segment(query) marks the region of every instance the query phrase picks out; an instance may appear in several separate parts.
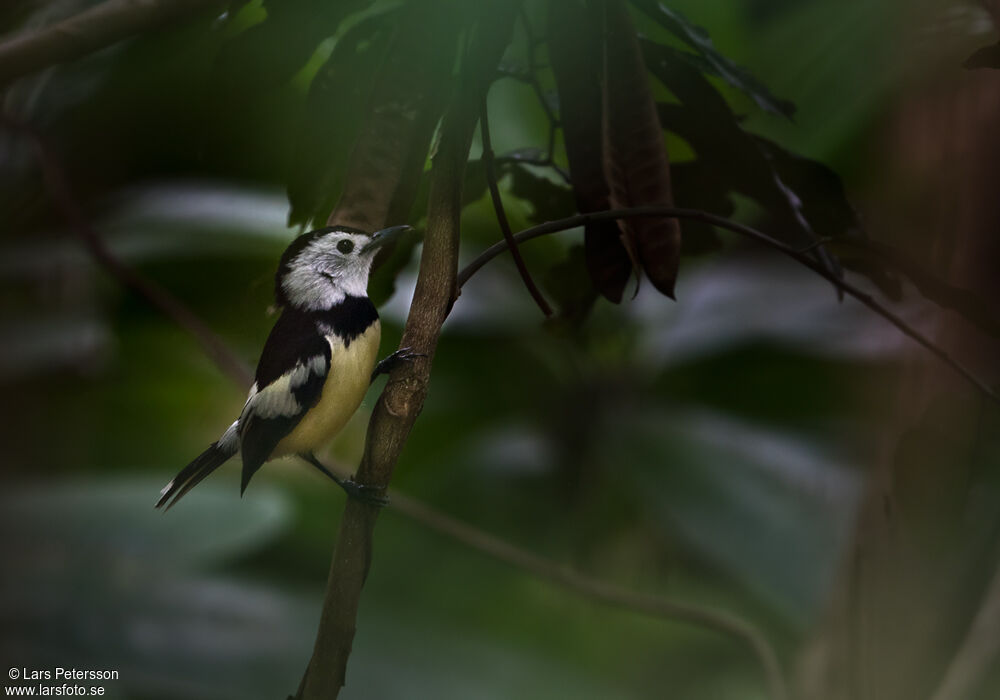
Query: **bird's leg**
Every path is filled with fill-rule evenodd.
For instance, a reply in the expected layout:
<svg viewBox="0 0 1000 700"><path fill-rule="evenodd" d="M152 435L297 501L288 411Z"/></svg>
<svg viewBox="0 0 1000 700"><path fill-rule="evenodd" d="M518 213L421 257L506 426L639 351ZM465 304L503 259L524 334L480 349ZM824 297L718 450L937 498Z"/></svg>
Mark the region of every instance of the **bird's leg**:
<svg viewBox="0 0 1000 700"><path fill-rule="evenodd" d="M379 488L358 483L350 479L344 479L334 474L311 453L304 453L299 456L332 480L344 490L349 497L354 498L369 505L380 507L386 506L390 500L382 494Z"/></svg>
<svg viewBox="0 0 1000 700"><path fill-rule="evenodd" d="M402 364L420 358L428 357L425 353L417 353L412 351L413 348L408 347L399 349L377 363L371 375L370 383L373 383L379 375L389 373Z"/></svg>

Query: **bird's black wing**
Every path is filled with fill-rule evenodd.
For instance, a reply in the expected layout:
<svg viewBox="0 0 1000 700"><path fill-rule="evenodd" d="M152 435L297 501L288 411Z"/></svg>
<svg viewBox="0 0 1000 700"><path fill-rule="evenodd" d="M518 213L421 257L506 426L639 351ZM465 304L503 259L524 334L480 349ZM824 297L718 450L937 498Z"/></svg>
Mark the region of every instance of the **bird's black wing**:
<svg viewBox="0 0 1000 700"><path fill-rule="evenodd" d="M328 341L318 330L316 320L309 314L286 309L273 328L265 344L256 372L256 381L239 421L243 467L241 490L245 489L252 476L270 456L277 444L293 430L308 410L319 401L330 365L331 351Z"/></svg>

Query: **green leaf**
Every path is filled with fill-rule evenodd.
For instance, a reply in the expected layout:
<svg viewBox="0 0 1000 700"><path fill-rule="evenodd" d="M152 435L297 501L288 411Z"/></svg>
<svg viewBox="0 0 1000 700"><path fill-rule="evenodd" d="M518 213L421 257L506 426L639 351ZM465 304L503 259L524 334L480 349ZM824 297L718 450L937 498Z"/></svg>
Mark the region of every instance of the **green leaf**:
<svg viewBox="0 0 1000 700"><path fill-rule="evenodd" d="M574 209L572 193L568 188L534 172L532 168L514 163L506 163L500 171L511 175L510 193L532 204L533 210L529 219L535 222L551 221L569 215Z"/></svg>
<svg viewBox="0 0 1000 700"><path fill-rule="evenodd" d="M366 18L359 22L339 38L330 56L320 69L310 85L303 116L296 138L295 155L288 177L288 195L291 206L288 224L307 226L322 224L333 207L343 186L348 154L363 121L381 59L389 44L393 24L390 12Z"/></svg>
<svg viewBox="0 0 1000 700"><path fill-rule="evenodd" d="M288 526L290 514L287 502L275 492L263 489L241 500L234 480L229 490L204 483L166 516L152 507L168 475L161 479L145 478L51 482L44 485L8 488L0 501L0 528L6 532L21 533L5 544L6 549L28 546L32 549L17 554L31 560L42 552L59 551L70 563L81 557L133 560L133 564L155 569L192 567L202 565L217 566L262 546Z"/></svg>
<svg viewBox="0 0 1000 700"><path fill-rule="evenodd" d="M296 72L304 66L322 40L335 34L340 24L347 16L368 6L374 0L351 0L333 3L322 0L273 0L264 4L267 14L266 19L232 38L219 55L216 68L226 94L237 97L277 87L289 81Z"/></svg>
<svg viewBox="0 0 1000 700"><path fill-rule="evenodd" d="M787 243L800 247L814 244L821 236L832 236L860 230L860 225L834 173L824 166L796 157L774 144L746 132L725 100L707 78L685 58L686 52L647 41L644 45L647 64L654 75L680 100L680 104L660 103L659 112L664 128L681 136L695 151L708 179L716 182L716 188L752 198L762 206L771 220L768 232ZM839 265L819 247L813 254L832 272L839 273ZM814 185L814 178L823 179L823 186ZM677 199L682 206L695 206L682 199ZM723 199L716 195L715 202L720 205Z"/></svg>
<svg viewBox="0 0 1000 700"><path fill-rule="evenodd" d="M49 480L35 485L7 487L0 501L0 552L7 566L3 583L4 608L0 613L5 641L25 664L81 666L119 670L121 679L105 684L108 697L189 697L216 698L277 697L295 682L293 673L307 655L312 641L300 632L314 623L316 604L267 583L245 581L228 574L206 574L196 569L219 569L268 543L290 524L290 504L276 492L256 487L241 500L235 479L225 488L205 482L167 515L151 506L167 475L155 478Z"/></svg>
<svg viewBox="0 0 1000 700"><path fill-rule="evenodd" d="M657 0L631 0L640 9L695 50L697 55L688 54L686 59L702 72L710 72L749 96L762 108L768 111L791 119L796 111L793 102L779 98L772 94L768 88L746 70L719 52L705 29L689 21L682 13L667 7Z"/></svg>
<svg viewBox="0 0 1000 700"><path fill-rule="evenodd" d="M622 476L635 480L636 490L645 500L651 517L701 555L725 571L774 610L801 627L816 620L850 532L851 507L858 497L857 485L848 470L829 457L823 446L800 437L715 413L687 411L682 414L665 413L622 416L611 434L615 436L606 448L621 463L632 465Z"/></svg>

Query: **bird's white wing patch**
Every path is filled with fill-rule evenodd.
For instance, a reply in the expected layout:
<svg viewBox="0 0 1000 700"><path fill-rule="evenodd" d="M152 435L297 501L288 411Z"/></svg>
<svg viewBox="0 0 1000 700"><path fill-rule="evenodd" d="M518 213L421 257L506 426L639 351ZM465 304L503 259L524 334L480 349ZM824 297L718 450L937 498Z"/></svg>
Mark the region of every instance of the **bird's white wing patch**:
<svg viewBox="0 0 1000 700"><path fill-rule="evenodd" d="M251 414L264 419L295 416L305 410L296 397L295 390L304 385L314 376L324 376L327 371L327 362L324 356L318 355L299 362L293 368L265 387L258 389L256 382L252 388L243 412L244 416Z"/></svg>
<svg viewBox="0 0 1000 700"><path fill-rule="evenodd" d="M306 383L309 379L311 375L324 376L327 370L327 361L325 357L321 355L315 355L304 363L298 363L294 369L287 375L289 378L289 386L294 389Z"/></svg>

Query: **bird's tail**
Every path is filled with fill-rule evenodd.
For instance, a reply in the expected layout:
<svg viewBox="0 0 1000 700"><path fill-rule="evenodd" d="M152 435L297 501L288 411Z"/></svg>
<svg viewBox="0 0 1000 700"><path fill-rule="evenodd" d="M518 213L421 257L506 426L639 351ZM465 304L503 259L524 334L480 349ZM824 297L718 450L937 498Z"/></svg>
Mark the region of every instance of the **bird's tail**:
<svg viewBox="0 0 1000 700"><path fill-rule="evenodd" d="M165 510L169 510L189 491L236 453L235 445L229 446L225 443L233 442L224 439L214 443L185 467L163 488L159 499L154 506L158 509L166 505Z"/></svg>

